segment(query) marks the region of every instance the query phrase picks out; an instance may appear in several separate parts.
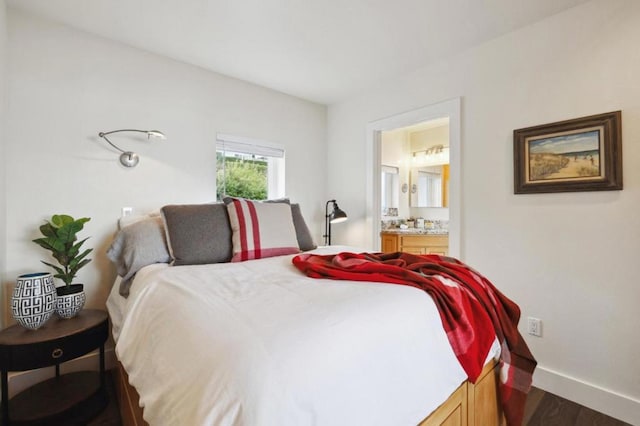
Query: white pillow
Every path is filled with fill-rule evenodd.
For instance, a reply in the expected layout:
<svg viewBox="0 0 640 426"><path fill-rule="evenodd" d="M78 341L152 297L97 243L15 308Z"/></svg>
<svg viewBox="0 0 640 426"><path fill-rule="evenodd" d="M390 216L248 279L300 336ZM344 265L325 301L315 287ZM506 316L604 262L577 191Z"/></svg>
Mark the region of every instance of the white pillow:
<svg viewBox="0 0 640 426"><path fill-rule="evenodd" d="M228 197L223 200L227 206L232 233L233 255L231 261L235 262L298 253L300 252L298 244L290 206L288 203L264 203L238 198L232 198Z"/></svg>

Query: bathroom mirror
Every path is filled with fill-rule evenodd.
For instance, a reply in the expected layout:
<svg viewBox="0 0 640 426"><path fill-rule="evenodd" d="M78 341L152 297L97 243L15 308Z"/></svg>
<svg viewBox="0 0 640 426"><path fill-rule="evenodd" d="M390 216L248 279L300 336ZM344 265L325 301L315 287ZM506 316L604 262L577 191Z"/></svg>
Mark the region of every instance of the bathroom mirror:
<svg viewBox="0 0 640 426"><path fill-rule="evenodd" d="M411 207L448 207L449 165L430 166L413 167L410 174L411 188L411 193L410 197Z"/></svg>
<svg viewBox="0 0 640 426"><path fill-rule="evenodd" d="M399 171L398 167L382 165L381 168L381 203L382 215L387 216L397 216L397 213L399 205L399 192L400 188L399 179Z"/></svg>

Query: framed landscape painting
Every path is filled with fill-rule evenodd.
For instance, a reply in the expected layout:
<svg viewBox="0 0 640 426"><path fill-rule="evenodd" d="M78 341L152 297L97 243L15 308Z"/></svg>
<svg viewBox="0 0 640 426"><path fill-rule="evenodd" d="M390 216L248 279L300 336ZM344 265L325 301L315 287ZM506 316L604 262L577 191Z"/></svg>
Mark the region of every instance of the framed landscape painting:
<svg viewBox="0 0 640 426"><path fill-rule="evenodd" d="M616 111L597 115L520 129L514 130L514 194L583 191L622 190L622 152L621 129L621 111Z"/></svg>

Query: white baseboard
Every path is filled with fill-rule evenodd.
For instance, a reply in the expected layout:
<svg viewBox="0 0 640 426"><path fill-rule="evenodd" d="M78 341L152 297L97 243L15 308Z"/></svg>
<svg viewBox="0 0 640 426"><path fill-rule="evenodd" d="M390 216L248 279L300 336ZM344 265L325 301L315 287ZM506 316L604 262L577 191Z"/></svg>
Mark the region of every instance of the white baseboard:
<svg viewBox="0 0 640 426"><path fill-rule="evenodd" d="M640 425L640 400L624 395L558 372L551 370L547 368L538 366L534 374L533 385L536 387L567 399L633 425Z"/></svg>
<svg viewBox="0 0 640 426"><path fill-rule="evenodd" d="M9 399L10 398L33 385L55 376L55 367L46 367L40 369L18 372L10 372L8 375ZM85 355L66 362L60 365L60 370L61 374L69 373L79 371L99 371L99 351L96 350ZM115 352L113 347L107 347L105 350L105 368L108 370L114 368L116 364L116 359Z"/></svg>

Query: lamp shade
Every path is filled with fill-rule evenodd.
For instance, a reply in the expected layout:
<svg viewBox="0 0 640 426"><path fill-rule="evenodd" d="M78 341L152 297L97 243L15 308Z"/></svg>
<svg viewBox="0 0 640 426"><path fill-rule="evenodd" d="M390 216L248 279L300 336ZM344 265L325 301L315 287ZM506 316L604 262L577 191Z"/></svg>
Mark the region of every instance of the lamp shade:
<svg viewBox="0 0 640 426"><path fill-rule="evenodd" d="M161 131L155 130L150 130L146 131L148 137L151 138L157 138L162 140L166 140L166 136Z"/></svg>
<svg viewBox="0 0 640 426"><path fill-rule="evenodd" d="M346 221L348 218L346 213L338 207L337 203L334 203L334 208L330 216L330 222L333 223L338 223Z"/></svg>

